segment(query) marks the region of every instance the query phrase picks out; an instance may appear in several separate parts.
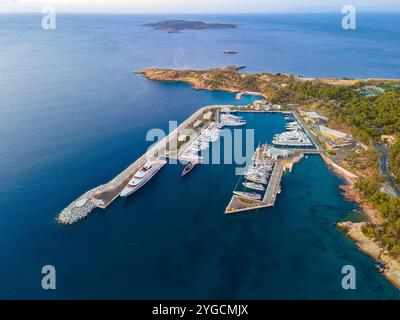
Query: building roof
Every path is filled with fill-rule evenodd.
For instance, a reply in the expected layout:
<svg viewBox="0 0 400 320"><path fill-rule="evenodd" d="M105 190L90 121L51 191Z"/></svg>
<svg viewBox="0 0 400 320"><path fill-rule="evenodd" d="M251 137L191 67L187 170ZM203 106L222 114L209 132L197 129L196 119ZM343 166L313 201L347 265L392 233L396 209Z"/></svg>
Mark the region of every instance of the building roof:
<svg viewBox="0 0 400 320"><path fill-rule="evenodd" d="M208 120L211 118L212 114L212 113L213 112L209 111L207 112L203 115L203 119Z"/></svg>
<svg viewBox="0 0 400 320"><path fill-rule="evenodd" d="M227 107L225 107L220 110L220 111L224 113L229 112L231 112L231 109Z"/></svg>
<svg viewBox="0 0 400 320"><path fill-rule="evenodd" d="M186 140L188 136L185 134L183 134L179 136L178 139L179 142L182 142Z"/></svg>
<svg viewBox="0 0 400 320"><path fill-rule="evenodd" d="M307 116L310 118L315 119L319 119L323 120L328 121L329 119L321 115L320 116L317 112L311 111L313 112L307 112Z"/></svg>
<svg viewBox="0 0 400 320"><path fill-rule="evenodd" d="M321 125L320 124L319 128L322 133L340 138L347 138L348 136L348 134L332 129L329 128Z"/></svg>
<svg viewBox="0 0 400 320"><path fill-rule="evenodd" d="M284 149L272 147L271 147L266 150L267 157L268 156L272 158L277 159L281 157L286 157L293 153L289 151Z"/></svg>
<svg viewBox="0 0 400 320"><path fill-rule="evenodd" d="M192 125L195 127L196 127L200 126L203 122L200 120L196 120L196 122Z"/></svg>

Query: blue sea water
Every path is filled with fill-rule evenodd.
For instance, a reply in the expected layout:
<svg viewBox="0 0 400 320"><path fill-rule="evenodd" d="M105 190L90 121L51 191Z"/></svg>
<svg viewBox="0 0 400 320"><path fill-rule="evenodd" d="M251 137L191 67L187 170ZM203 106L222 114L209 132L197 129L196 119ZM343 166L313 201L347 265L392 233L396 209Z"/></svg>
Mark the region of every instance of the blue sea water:
<svg viewBox="0 0 400 320"><path fill-rule="evenodd" d="M324 77L399 77L400 29L398 25L399 14L364 14L359 15L357 31L343 31L340 26L340 14L291 15L187 16L183 18L240 24L237 30L186 31L178 34L170 34L141 27L143 23L173 18L177 16L123 15L58 15L56 31L45 31L40 28L41 15L0 15L0 248L0 298L62 299L67 298L152 298L361 299L399 299L400 293L375 270L373 260L359 252L351 241L335 228L335 222L342 220L357 206L344 200L338 188L341 180L331 173L319 156L311 156L296 165L293 172L284 176L282 190L275 207L247 214L227 216L223 214L237 180L234 165L213 165L197 167L185 180L180 178L182 166L168 165L141 190L126 200L119 199L106 211L96 211L81 223L70 227L59 226L54 219L58 212L85 191L111 179L144 152L151 143L145 141L147 130L154 128L168 129L168 120L182 121L201 106L218 103L236 103L233 93L194 91L188 85L147 81L131 71L148 67L204 68L235 64L248 66L245 72L265 71ZM250 128L256 129L256 141L268 141L285 127L282 115L244 114ZM41 268L48 263L57 269L57 288L54 292L41 290ZM357 269L357 291L344 291L341 287L341 268L349 263ZM239 55L225 55L221 52L225 47L240 51Z"/></svg>

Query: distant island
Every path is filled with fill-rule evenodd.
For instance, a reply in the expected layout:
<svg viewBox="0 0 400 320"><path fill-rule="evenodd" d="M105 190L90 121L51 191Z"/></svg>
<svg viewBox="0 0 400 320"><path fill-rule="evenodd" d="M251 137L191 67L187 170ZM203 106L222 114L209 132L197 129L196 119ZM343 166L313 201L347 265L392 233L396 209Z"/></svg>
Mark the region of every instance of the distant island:
<svg viewBox="0 0 400 320"><path fill-rule="evenodd" d="M156 30L164 30L169 33L176 33L185 30L197 30L220 29L233 29L237 28L237 25L231 24L209 23L198 21L174 20L167 20L154 23L149 23L142 25L146 27L151 27Z"/></svg>

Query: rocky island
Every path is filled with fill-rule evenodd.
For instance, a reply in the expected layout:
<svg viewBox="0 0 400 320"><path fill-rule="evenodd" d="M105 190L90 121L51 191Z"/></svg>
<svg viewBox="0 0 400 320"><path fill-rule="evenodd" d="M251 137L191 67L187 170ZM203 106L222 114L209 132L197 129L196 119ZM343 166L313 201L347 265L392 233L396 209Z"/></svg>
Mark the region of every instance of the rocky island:
<svg viewBox="0 0 400 320"><path fill-rule="evenodd" d="M156 30L163 30L169 33L176 33L185 30L197 30L220 29L233 29L237 28L237 25L231 24L211 23L207 23L200 21L175 20L174 20L167 20L154 23L148 23L143 25L143 26L152 28Z"/></svg>

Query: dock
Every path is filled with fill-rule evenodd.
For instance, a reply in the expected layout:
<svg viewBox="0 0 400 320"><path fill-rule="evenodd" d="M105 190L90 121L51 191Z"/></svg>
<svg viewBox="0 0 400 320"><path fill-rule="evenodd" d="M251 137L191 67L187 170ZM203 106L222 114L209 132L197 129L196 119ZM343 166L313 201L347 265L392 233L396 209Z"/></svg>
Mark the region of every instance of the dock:
<svg viewBox="0 0 400 320"><path fill-rule="evenodd" d="M263 202L272 206L275 204L276 197L280 189L280 185L283 172L284 168L282 164L280 162L276 162L271 175L263 200Z"/></svg>
<svg viewBox="0 0 400 320"><path fill-rule="evenodd" d="M303 158L305 154L320 154L320 151L315 149L284 149L287 150L291 150L292 153L290 157L279 159L274 162L274 166L271 174L264 194L262 200L245 199L235 194L232 197L225 211L225 214L232 214L241 212L251 211L264 208L272 207L274 206L278 195L281 191L281 180L285 171L291 172L294 164L298 163ZM271 146L265 145L264 146L256 150L254 158L256 158L258 154L262 153L262 148L266 148Z"/></svg>
<svg viewBox="0 0 400 320"><path fill-rule="evenodd" d="M259 92L243 91L245 92L241 92L237 93L235 99L237 100L241 100L242 96L245 95L249 95L263 97L261 98L267 99L267 97L263 94Z"/></svg>
<svg viewBox="0 0 400 320"><path fill-rule="evenodd" d="M180 160L181 150L187 148L186 143L178 148L178 136L183 133L191 132L191 135L196 135L199 133L191 128L194 122L202 118L205 113L217 109L221 109L227 106L219 105L211 105L199 109L164 138L151 147L149 150L113 179L107 183L94 188L88 191L75 200L60 212L55 219L61 224L70 225L79 222L97 208L106 209L115 201L137 171L150 159L163 157L176 160Z"/></svg>
<svg viewBox="0 0 400 320"><path fill-rule="evenodd" d="M277 195L280 191L280 185L283 173L288 167L280 162L276 162L272 172L265 192L262 200L255 200L241 197L241 196L234 194L231 199L225 211L225 214L230 214L242 212L251 211L264 208L273 207L276 201Z"/></svg>
<svg viewBox="0 0 400 320"><path fill-rule="evenodd" d="M60 224L70 225L79 222L92 212L98 208L105 210L115 201L137 171L150 159L163 157L168 158L172 161L185 160L183 155L193 137L197 137L200 133L201 128L195 129L194 123L200 119L203 120L204 114L210 111L221 110L230 107L234 111L243 111L236 106L218 105L211 105L199 109L164 138L151 147L140 157L108 183L98 186L86 192L67 206L57 215L56 219ZM290 152L294 155L288 158L275 161L273 170L270 177L265 193L262 200L245 199L237 195L233 195L225 213L228 214L252 210L274 206L277 195L280 191L280 184L284 170L291 170L293 164L306 153L315 154L323 153L316 143L317 149L304 149L288 148L282 149ZM183 134L188 135L190 140L182 144L178 144L178 137ZM240 92L237 97L240 98L243 94L264 95L253 92ZM304 127L302 121L298 120L300 124ZM258 112L253 110L248 112ZM309 133L305 127L306 133Z"/></svg>
<svg viewBox="0 0 400 320"><path fill-rule="evenodd" d="M269 148L275 148L289 153L290 156L274 160L274 166L268 182L266 190L263 196L262 201L244 198L234 193L225 211L225 214L241 213L274 206L278 195L281 191L281 180L285 171L291 171L294 164L298 162L303 158L305 154L323 154L322 150L312 137L310 137L316 148L301 148L281 147L277 148L270 145L264 145L258 148L257 149L253 157L253 161L258 160L270 160L263 155L265 150ZM308 136L312 136L302 121L298 119L298 117L295 113L294 115L301 126Z"/></svg>

